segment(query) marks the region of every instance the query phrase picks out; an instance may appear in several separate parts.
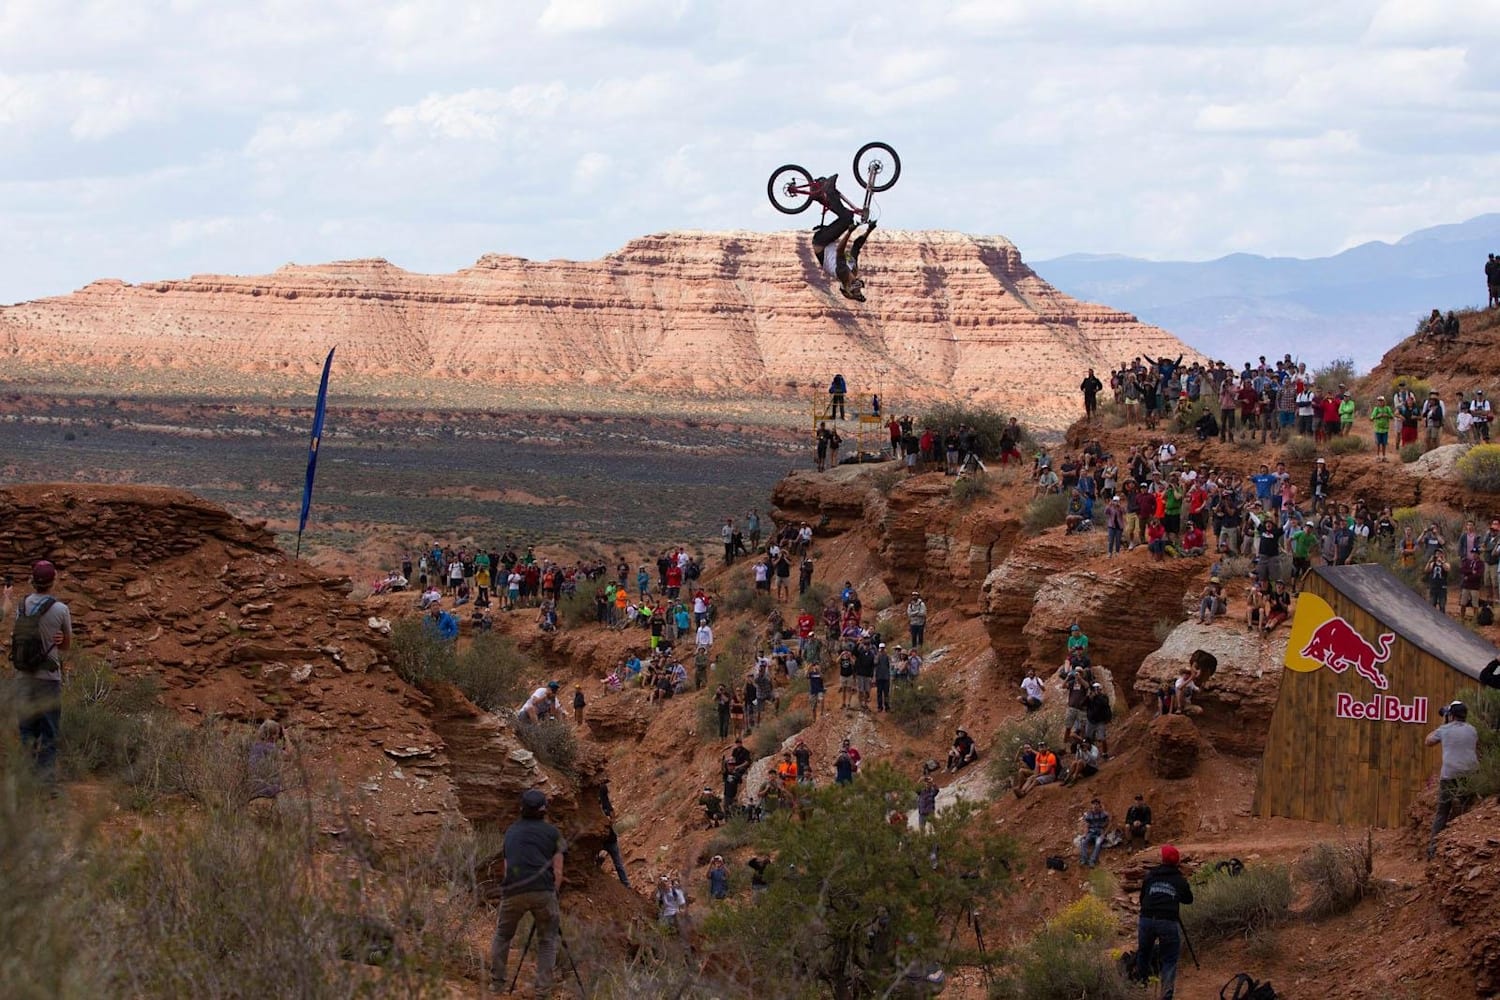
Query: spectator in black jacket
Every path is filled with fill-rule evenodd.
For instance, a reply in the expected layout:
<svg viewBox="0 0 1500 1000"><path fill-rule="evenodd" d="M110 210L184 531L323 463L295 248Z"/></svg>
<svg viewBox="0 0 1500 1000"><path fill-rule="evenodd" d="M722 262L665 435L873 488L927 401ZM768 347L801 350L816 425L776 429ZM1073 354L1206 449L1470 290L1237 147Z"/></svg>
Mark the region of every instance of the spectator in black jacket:
<svg viewBox="0 0 1500 1000"><path fill-rule="evenodd" d="M1179 869L1180 852L1171 844L1161 847L1161 864L1150 869L1145 876L1140 892L1136 968L1138 978L1143 982L1148 979L1153 950L1160 946L1160 1000L1173 1000L1177 967L1181 949L1180 906L1193 903L1193 893L1190 885Z"/></svg>
<svg viewBox="0 0 1500 1000"><path fill-rule="evenodd" d="M1150 807L1144 801L1143 795L1136 794L1133 805L1127 809L1125 820L1125 830L1129 845L1134 847L1138 840L1142 847L1149 845L1149 838L1152 821L1152 815Z"/></svg>

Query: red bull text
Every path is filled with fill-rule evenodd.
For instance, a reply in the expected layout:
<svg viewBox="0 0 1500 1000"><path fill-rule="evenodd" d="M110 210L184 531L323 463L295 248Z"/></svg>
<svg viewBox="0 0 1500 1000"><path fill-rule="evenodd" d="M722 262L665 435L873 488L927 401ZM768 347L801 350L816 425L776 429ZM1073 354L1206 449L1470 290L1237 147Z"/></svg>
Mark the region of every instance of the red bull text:
<svg viewBox="0 0 1500 1000"><path fill-rule="evenodd" d="M1418 697L1409 704L1402 704L1399 698L1393 695L1376 695L1372 700L1365 702L1348 693L1340 693L1336 695L1335 715L1339 718L1357 720L1425 724L1428 718L1428 698Z"/></svg>

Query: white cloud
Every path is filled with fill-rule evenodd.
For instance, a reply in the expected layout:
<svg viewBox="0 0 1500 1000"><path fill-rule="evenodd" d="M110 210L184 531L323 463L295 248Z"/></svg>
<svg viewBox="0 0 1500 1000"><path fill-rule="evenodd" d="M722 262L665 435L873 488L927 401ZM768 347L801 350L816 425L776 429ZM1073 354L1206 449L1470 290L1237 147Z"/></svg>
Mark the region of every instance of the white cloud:
<svg viewBox="0 0 1500 1000"><path fill-rule="evenodd" d="M904 158L902 182L879 199L886 225L1004 233L1033 258L1082 249L1203 258L1230 250L1308 254L1332 252L1354 237L1386 236L1491 210L1500 150L1500 14L1495 1L1265 0L1256 6L1114 0L934 0L917 11L899 0L837 0L784 15L761 6L666 0L222 0L0 0L0 301L68 290L105 273L139 280L205 270L251 271L287 260L383 255L420 270L453 270L492 250L535 256L595 257L636 235L675 227L786 228L763 194L770 169L794 161L818 172L847 171L853 149L873 138L893 143Z"/></svg>

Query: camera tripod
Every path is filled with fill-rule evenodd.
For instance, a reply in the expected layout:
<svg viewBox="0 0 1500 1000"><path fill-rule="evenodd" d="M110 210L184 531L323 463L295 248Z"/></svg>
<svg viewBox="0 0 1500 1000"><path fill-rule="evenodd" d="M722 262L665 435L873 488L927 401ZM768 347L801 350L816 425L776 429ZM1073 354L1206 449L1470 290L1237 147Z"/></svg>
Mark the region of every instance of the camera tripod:
<svg viewBox="0 0 1500 1000"><path fill-rule="evenodd" d="M560 946L567 959L580 992L580 997L587 998L587 992L582 981L576 961L572 955L562 930L561 920L559 920L557 930ZM531 925L520 956L517 961L515 972L507 989L506 993L514 993L525 957L531 946L536 930L536 920L533 914Z"/></svg>
<svg viewBox="0 0 1500 1000"><path fill-rule="evenodd" d="M992 979L980 918L983 911L978 907L967 905L957 911L948 942L944 952L945 956L950 952L960 927L967 926L973 930L979 951L981 972L987 989Z"/></svg>

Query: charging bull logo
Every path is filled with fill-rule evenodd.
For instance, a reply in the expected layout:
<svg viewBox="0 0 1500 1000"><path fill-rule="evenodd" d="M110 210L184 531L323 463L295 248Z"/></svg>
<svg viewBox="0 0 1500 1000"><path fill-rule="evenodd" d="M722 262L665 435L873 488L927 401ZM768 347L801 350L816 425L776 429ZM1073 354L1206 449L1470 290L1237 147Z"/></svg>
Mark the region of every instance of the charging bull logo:
<svg viewBox="0 0 1500 1000"><path fill-rule="evenodd" d="M1384 633L1378 636L1376 643L1372 645L1343 618L1335 616L1317 627L1299 654L1303 658L1316 661L1336 673L1343 673L1350 668L1382 692L1390 687L1388 679L1378 667L1390 658L1392 645L1396 637L1394 633Z"/></svg>

